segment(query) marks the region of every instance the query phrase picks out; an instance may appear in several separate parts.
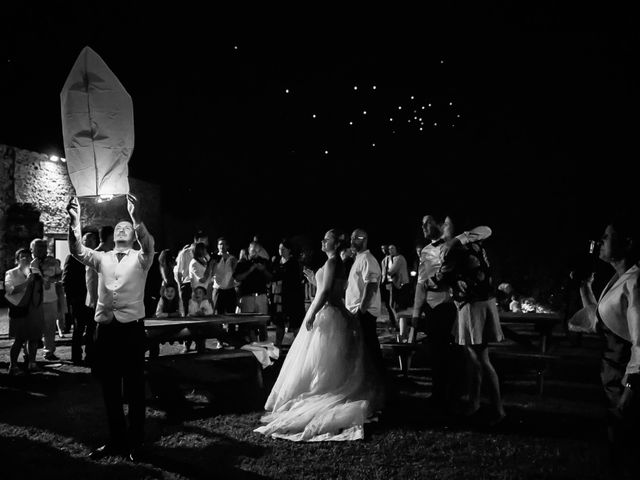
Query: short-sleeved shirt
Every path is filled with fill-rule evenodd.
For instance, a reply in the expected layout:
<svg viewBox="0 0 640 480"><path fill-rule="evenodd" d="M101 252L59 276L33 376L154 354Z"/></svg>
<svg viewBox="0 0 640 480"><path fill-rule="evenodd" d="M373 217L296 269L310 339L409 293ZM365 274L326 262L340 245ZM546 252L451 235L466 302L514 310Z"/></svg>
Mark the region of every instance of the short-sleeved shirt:
<svg viewBox="0 0 640 480"><path fill-rule="evenodd" d="M367 282L379 284L381 277L381 269L378 262L368 249L357 254L350 270L345 300L346 307L351 313L356 313L361 304ZM380 316L381 306L381 302L380 289L378 288L367 310L371 314L376 317Z"/></svg>

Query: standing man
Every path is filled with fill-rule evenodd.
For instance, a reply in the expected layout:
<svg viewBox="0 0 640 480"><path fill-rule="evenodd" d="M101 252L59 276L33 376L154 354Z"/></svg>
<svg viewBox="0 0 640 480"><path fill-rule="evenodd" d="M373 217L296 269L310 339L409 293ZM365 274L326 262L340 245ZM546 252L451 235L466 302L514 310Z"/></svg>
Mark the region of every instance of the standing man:
<svg viewBox="0 0 640 480"><path fill-rule="evenodd" d="M223 237L219 237L217 241L218 255L219 259L214 268L213 277L213 300L214 310L216 314L235 313L237 302L234 279L233 277L238 262L236 258L229 253L229 248L227 240Z"/></svg>
<svg viewBox="0 0 640 480"><path fill-rule="evenodd" d="M131 461L138 461L144 436L145 405L144 370L145 340L144 319L144 291L147 275L153 259L154 241L141 220L138 200L132 194L127 194L127 208L132 222L124 221L118 223L114 229L115 249L108 252L101 252L87 248L81 244L80 207L77 198L72 197L67 208L70 217L69 242L71 254L82 263L95 269L99 274L97 307L95 316L97 327L94 356L96 371L101 382L110 434L110 441L90 454L90 458L96 459L115 454L127 456ZM127 428L123 410L123 386L127 397L129 427ZM136 239L141 246L141 250L134 250L133 245Z"/></svg>
<svg viewBox="0 0 640 480"><path fill-rule="evenodd" d="M363 229L355 229L351 235L351 246L357 253L353 264L349 272L345 301L346 308L355 315L360 323L366 347L369 351L380 375L384 378L385 369L376 329L376 320L381 310L381 299L379 285L381 278L381 268L374 256L368 249L368 235Z"/></svg>
<svg viewBox="0 0 640 480"><path fill-rule="evenodd" d="M242 313L269 314L269 309L267 295L267 284L272 280L272 274L269 268L269 260L264 258L261 254L264 250L261 245L255 242L251 242L248 251L248 259L239 261L236 268L234 276L236 280L240 282L239 289L239 305ZM267 333L266 328L260 327L259 332L260 340L266 340Z"/></svg>
<svg viewBox="0 0 640 480"><path fill-rule="evenodd" d="M176 258L176 264L174 268L174 274L176 282L180 290L180 297L183 304L184 311L188 313L188 308L192 293L190 274L189 266L194 257L196 243L204 243L208 248L209 244L209 237L202 231L197 231L193 237L193 243L184 247L178 254Z"/></svg>
<svg viewBox="0 0 640 480"><path fill-rule="evenodd" d="M487 228L480 234L471 235L466 232L454 238L449 229L449 224L445 225L445 219L436 215L425 215L422 220L422 228L427 244L421 251L419 267L412 318L412 329L408 339L412 343L417 332L421 315L425 313L426 321L427 344L431 353L432 363L432 381L433 387L432 400L433 406L440 408L446 407L451 388L450 361L453 340L452 329L458 313L450 293L450 287L442 283L438 284L434 281L442 265L443 249L448 249L452 242L459 242L463 245L485 239L491 234L491 230Z"/></svg>
<svg viewBox="0 0 640 480"><path fill-rule="evenodd" d="M391 293L389 302L394 316L394 320L397 320L397 310L407 308L406 301L406 293L409 285L409 278L406 258L399 253L396 246L392 244L389 247L389 256L391 259L387 273L391 286Z"/></svg>
<svg viewBox="0 0 640 480"><path fill-rule="evenodd" d="M78 263L82 266L82 271L83 289L84 295L78 305L72 304L72 308L75 309L74 318L74 328L72 336L72 362L76 365L83 365L82 352L82 346L83 342L85 346L84 355L84 365L90 365L91 360L93 341L93 337L95 330L95 309L97 301L97 292L98 274L92 268L81 263L72 256L69 256L73 262ZM95 233L91 232L86 232L81 239L84 246L91 249L95 249L98 244L98 239ZM78 285L77 289L79 292L80 288Z"/></svg>

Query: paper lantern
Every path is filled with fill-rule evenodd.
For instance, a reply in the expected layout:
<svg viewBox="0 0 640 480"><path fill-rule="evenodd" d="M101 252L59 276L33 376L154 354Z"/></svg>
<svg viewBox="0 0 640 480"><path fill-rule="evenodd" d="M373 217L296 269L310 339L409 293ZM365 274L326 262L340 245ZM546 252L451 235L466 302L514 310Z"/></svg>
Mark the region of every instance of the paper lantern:
<svg viewBox="0 0 640 480"><path fill-rule="evenodd" d="M69 175L77 195L81 197L100 196L104 197L121 195L129 193L128 174L128 163L134 148L133 106L131 98L118 79L96 52L86 46L80 53L68 76L60 95L64 145Z"/></svg>

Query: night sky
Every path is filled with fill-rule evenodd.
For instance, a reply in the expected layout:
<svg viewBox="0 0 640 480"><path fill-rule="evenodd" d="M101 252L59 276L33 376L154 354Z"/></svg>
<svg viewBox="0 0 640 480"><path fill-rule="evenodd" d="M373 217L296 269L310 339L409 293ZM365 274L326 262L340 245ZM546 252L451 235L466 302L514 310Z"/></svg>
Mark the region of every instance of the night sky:
<svg viewBox="0 0 640 480"><path fill-rule="evenodd" d="M354 21L335 15L316 16L292 10L293 22L271 11L273 18L209 13L185 6L153 11L135 7L16 8L3 18L0 66L3 110L0 143L63 156L59 92L80 50L88 44L103 58L133 98L137 144L130 164L130 175L162 185L167 216L179 216L196 226L230 237L237 250L257 233L274 252L276 240L284 235L307 234L317 245L325 229L365 227L374 246L382 241L398 243L409 259L421 216L430 211L455 213L463 228L486 223L495 231L488 247L503 279L522 282L562 278L569 259L603 229L607 212L635 200L637 185L629 171L637 161L638 101L638 34L625 27L606 33L570 25L565 16L513 11L437 12L417 20L411 10ZM184 244L192 231L184 231Z"/></svg>

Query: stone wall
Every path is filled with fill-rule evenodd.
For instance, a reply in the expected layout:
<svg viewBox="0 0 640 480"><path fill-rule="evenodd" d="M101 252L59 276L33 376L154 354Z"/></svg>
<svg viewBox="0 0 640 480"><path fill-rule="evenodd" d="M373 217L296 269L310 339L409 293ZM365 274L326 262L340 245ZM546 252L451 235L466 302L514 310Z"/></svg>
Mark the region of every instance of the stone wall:
<svg viewBox="0 0 640 480"><path fill-rule="evenodd" d="M7 232L27 232L44 231L44 236L66 234L68 226L68 218L66 207L69 197L76 193L70 181L65 162L52 162L47 155L0 144L0 273L4 278L4 272L13 266L13 254L15 250L16 242L24 242L22 238L7 238ZM96 230L105 225L114 225L120 220L129 218L125 197L120 197L101 202L96 199L88 198L81 199L83 228ZM155 238L161 241L164 234L162 218L161 192L159 186L140 180L129 178L131 192L136 194L142 203L142 217ZM30 226L14 225L26 218ZM39 214L39 220L35 220L34 212ZM7 215L12 207L12 217Z"/></svg>

